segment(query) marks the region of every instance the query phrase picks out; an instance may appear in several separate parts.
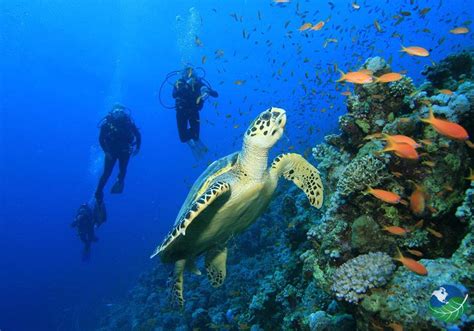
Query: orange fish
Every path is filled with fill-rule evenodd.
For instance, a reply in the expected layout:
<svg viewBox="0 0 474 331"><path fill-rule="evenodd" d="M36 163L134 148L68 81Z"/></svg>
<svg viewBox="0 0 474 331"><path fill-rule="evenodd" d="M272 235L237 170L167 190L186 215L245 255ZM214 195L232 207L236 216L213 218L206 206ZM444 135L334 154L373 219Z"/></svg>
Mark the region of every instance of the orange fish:
<svg viewBox="0 0 474 331"><path fill-rule="evenodd" d="M420 157L419 156L415 148L412 146L408 144L404 143L399 144L397 143L392 143L388 142L387 146L380 153L392 151L399 157L409 159L416 160Z"/></svg>
<svg viewBox="0 0 474 331"><path fill-rule="evenodd" d="M424 222L423 218L422 220L418 221L414 226L416 228L421 228L423 226Z"/></svg>
<svg viewBox="0 0 474 331"><path fill-rule="evenodd" d="M383 138L381 139L388 141L389 143L396 144L407 144L415 148L421 147L420 146L416 141L411 138L407 136L401 135L393 135L383 134Z"/></svg>
<svg viewBox="0 0 474 331"><path fill-rule="evenodd" d="M468 147L472 149L474 149L474 142L473 144L470 140L466 140L465 142Z"/></svg>
<svg viewBox="0 0 474 331"><path fill-rule="evenodd" d="M420 140L420 142L427 146L431 146L433 143L431 140L427 139L424 139Z"/></svg>
<svg viewBox="0 0 474 331"><path fill-rule="evenodd" d="M429 56L429 52L424 48L417 46L412 46L406 47L402 46L402 48L401 52L405 52L410 55L414 56L425 57Z"/></svg>
<svg viewBox="0 0 474 331"><path fill-rule="evenodd" d="M388 328L389 327L394 331L403 331L403 326L401 324L395 323L391 322L393 323L388 324Z"/></svg>
<svg viewBox="0 0 474 331"><path fill-rule="evenodd" d="M467 180L472 181L474 180L474 170L472 169L470 169L470 175L467 177L466 178Z"/></svg>
<svg viewBox="0 0 474 331"><path fill-rule="evenodd" d="M403 236L404 235L408 232L409 232L408 230L401 227L395 226L386 226L382 229L392 234L397 235Z"/></svg>
<svg viewBox="0 0 474 331"><path fill-rule="evenodd" d="M400 203L401 199L401 198L398 194L388 191L380 189L373 189L369 187L369 189L365 192L372 195L378 199L391 204L396 204Z"/></svg>
<svg viewBox="0 0 474 331"><path fill-rule="evenodd" d="M304 23L298 30L302 32L307 30L311 28L312 26L312 24L310 23Z"/></svg>
<svg viewBox="0 0 474 331"><path fill-rule="evenodd" d="M430 107L429 113L429 117L421 120L421 121L429 124L439 133L449 138L457 140L466 140L470 138L466 130L460 125L456 123L436 118L435 118L432 110Z"/></svg>
<svg viewBox="0 0 474 331"><path fill-rule="evenodd" d="M418 262L410 258L408 258L404 257L400 251L397 246L397 250L399 255L396 259L395 257L394 260L401 262L406 268L420 275L426 275L429 273L428 272L425 266Z"/></svg>
<svg viewBox="0 0 474 331"><path fill-rule="evenodd" d="M424 213L425 207L425 198L426 198L424 189L420 186L416 184L415 185L415 189L412 193L410 197L410 208L412 212L416 215L420 215Z"/></svg>
<svg viewBox="0 0 474 331"><path fill-rule="evenodd" d="M315 25L312 27L311 26L311 30L316 31L320 30L324 27L325 23L324 21L321 21L319 22Z"/></svg>
<svg viewBox="0 0 474 331"><path fill-rule="evenodd" d="M350 96L351 94L351 92L349 91L348 91L341 92L341 95L346 96Z"/></svg>
<svg viewBox="0 0 474 331"><path fill-rule="evenodd" d="M408 252L413 255L418 257L422 257L423 255L423 253L417 250L411 249L407 249Z"/></svg>
<svg viewBox="0 0 474 331"><path fill-rule="evenodd" d="M235 83L233 84L237 85L241 85L245 84L246 80L237 80L233 82Z"/></svg>
<svg viewBox="0 0 474 331"><path fill-rule="evenodd" d="M373 74L373 72L371 70L367 69L362 69L357 72L362 73L372 76Z"/></svg>
<svg viewBox="0 0 474 331"><path fill-rule="evenodd" d="M443 239L443 235L439 232L431 228L427 227L426 230L434 236L441 239L442 237Z"/></svg>
<svg viewBox="0 0 474 331"><path fill-rule="evenodd" d="M439 90L439 93L447 95L452 95L453 93L451 90L447 89L443 89Z"/></svg>
<svg viewBox="0 0 474 331"><path fill-rule="evenodd" d="M397 73L388 73L386 74L381 75L383 76L376 77L375 82L378 83L385 83L394 82L399 80L403 78L403 77L401 74Z"/></svg>
<svg viewBox="0 0 474 331"><path fill-rule="evenodd" d="M377 32L381 33L379 32L383 32L382 28L380 24L376 19L374 22L374 25L377 31Z"/></svg>
<svg viewBox="0 0 474 331"><path fill-rule="evenodd" d="M372 83L374 78L370 75L366 73L360 72L352 72L344 73L343 71L339 70L341 74L341 78L335 82L347 81L346 82L357 84L363 84Z"/></svg>
<svg viewBox="0 0 474 331"><path fill-rule="evenodd" d="M469 32L469 29L466 27L457 27L459 28L455 28L449 31L450 33L455 34L465 34Z"/></svg>

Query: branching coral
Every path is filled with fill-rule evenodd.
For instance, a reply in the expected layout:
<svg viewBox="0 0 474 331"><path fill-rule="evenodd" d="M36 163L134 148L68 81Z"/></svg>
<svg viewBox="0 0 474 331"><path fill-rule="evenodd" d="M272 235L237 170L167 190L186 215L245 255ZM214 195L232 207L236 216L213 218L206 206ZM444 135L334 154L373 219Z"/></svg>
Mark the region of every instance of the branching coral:
<svg viewBox="0 0 474 331"><path fill-rule="evenodd" d="M385 285L392 274L395 268L391 257L386 254L380 252L361 255L345 263L337 269L334 275L334 281L332 289L336 294L337 298L345 300L352 303L355 303L362 299L367 290Z"/></svg>

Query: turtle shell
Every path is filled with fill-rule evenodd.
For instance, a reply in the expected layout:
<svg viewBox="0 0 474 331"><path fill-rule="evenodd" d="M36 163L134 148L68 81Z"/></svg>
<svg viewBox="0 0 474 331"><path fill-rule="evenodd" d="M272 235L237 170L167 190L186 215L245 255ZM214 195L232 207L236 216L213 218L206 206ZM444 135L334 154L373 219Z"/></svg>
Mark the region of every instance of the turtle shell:
<svg viewBox="0 0 474 331"><path fill-rule="evenodd" d="M189 192L186 199L183 204L181 208L175 221L174 226L178 224L182 217L184 213L188 210L190 206L200 195L206 191L208 187L212 184L215 178L227 172L232 169L236 162L238 158L239 152L234 153L226 156L211 163L208 167L198 178L194 183Z"/></svg>

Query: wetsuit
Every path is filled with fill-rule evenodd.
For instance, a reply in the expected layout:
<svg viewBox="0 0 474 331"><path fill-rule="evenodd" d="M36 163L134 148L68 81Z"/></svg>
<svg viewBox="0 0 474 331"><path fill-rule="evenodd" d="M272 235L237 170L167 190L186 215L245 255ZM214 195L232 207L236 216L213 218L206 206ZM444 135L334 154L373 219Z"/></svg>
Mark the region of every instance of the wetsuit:
<svg viewBox="0 0 474 331"><path fill-rule="evenodd" d="M123 189L123 182L126 174L128 163L135 145L135 155L140 150L141 142L141 135L137 127L128 115L124 114L118 117L114 117L113 114L109 114L105 119L100 129L99 143L105 153L104 168L103 173L98 184L95 195L98 202L101 202L103 198L103 189L114 168L116 162L119 161L119 173L117 179L117 183L121 184L122 188L112 193L120 193Z"/></svg>
<svg viewBox="0 0 474 331"><path fill-rule="evenodd" d="M90 251L91 243L97 241L98 239L95 235L94 229L95 221L93 210L86 204L82 204L77 213L76 217L71 226L76 228L80 239L84 244L83 257L82 255L83 260L88 260L90 256Z"/></svg>
<svg viewBox="0 0 474 331"><path fill-rule="evenodd" d="M204 100L201 95L201 88L208 86L203 83L201 79L191 78L187 83L185 79L181 78L175 83L172 95L175 99L177 124L179 135L181 142L186 142L192 139L195 141L199 140L200 126L200 120L199 111L203 108ZM218 97L218 93L210 88L206 88L206 92L209 96Z"/></svg>

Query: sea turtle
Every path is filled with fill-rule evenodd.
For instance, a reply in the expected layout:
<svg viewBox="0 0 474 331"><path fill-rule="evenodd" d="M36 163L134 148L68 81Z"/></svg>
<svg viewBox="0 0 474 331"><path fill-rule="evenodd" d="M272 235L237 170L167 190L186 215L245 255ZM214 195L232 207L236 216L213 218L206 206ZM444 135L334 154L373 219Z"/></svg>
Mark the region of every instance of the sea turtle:
<svg viewBox="0 0 474 331"><path fill-rule="evenodd" d="M159 255L163 263L175 263L172 295L179 305L183 306L183 273L185 269L201 274L195 266L195 259L204 254L208 279L213 287L221 286L226 276L227 241L247 228L263 213L269 204L281 176L292 181L305 192L312 206L320 209L323 199L323 187L318 170L300 155L292 153L278 155L273 161L271 167L267 169L268 154L270 149L282 136L286 122L286 113L284 109L272 107L264 111L254 120L245 133L242 150L222 158L212 163L200 177L196 180L179 212L173 228L151 257Z"/></svg>

